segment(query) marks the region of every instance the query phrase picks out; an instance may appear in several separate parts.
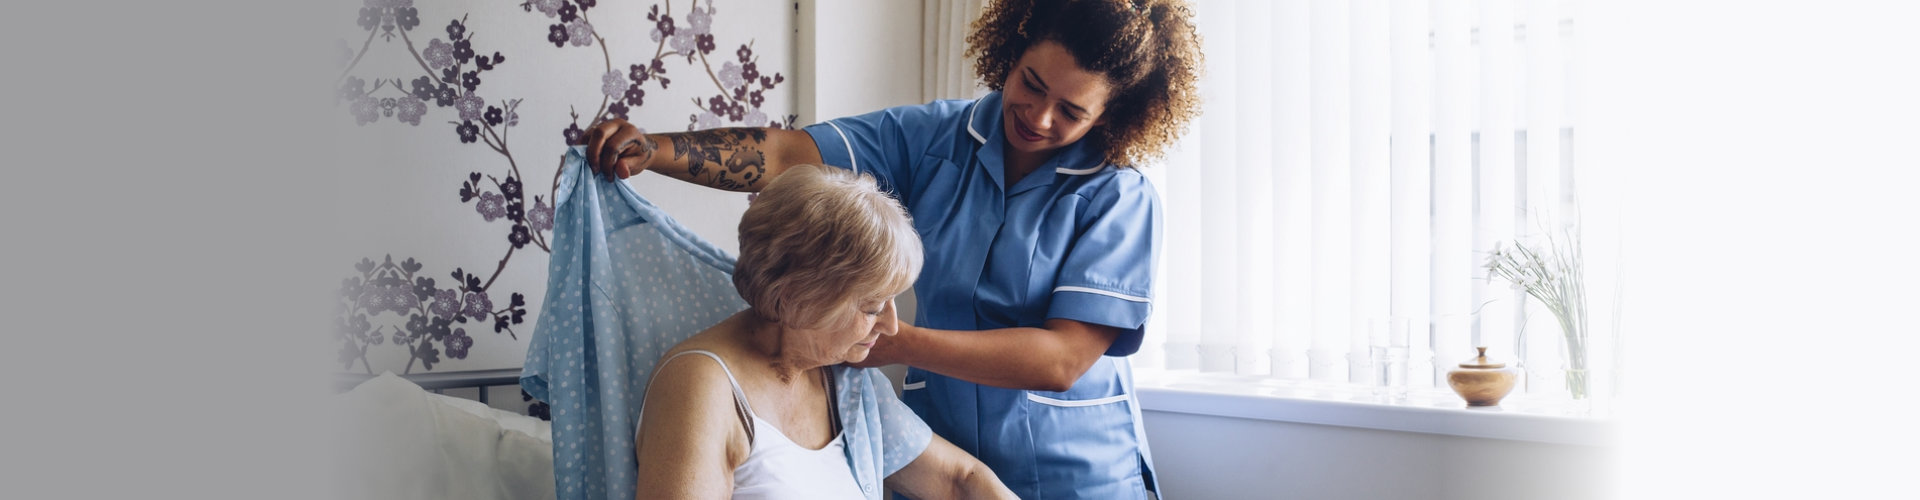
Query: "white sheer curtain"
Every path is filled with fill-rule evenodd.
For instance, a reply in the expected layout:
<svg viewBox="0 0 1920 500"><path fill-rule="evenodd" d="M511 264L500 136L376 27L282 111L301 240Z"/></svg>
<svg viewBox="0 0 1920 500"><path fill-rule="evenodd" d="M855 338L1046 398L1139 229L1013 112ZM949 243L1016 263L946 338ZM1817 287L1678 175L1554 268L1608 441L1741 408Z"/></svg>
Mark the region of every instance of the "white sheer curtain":
<svg viewBox="0 0 1920 500"><path fill-rule="evenodd" d="M1410 386L1433 387L1437 376L1484 345L1498 358L1527 363L1537 388L1558 388L1560 341L1550 318L1503 281L1486 282L1481 265L1492 247L1568 221L1571 199L1568 52L1574 31L1567 0L1293 0L1257 1L1200 0L1195 3L1207 58L1204 113L1163 165L1148 169L1167 206L1158 308L1137 365L1333 382L1373 382L1368 342L1398 328L1410 332ZM1535 325L1523 340L1523 317Z"/></svg>
<svg viewBox="0 0 1920 500"><path fill-rule="evenodd" d="M978 86L971 59L965 57L966 37L972 30L972 22L977 19L984 7L984 0L923 0L922 78L922 101L945 99L969 99L979 97L985 93L984 87Z"/></svg>

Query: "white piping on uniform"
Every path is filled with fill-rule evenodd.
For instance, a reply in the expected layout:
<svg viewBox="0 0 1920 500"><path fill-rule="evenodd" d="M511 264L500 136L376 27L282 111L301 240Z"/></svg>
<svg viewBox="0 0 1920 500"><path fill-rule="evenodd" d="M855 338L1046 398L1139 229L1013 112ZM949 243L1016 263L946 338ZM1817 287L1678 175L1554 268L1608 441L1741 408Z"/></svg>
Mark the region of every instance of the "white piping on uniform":
<svg viewBox="0 0 1920 500"><path fill-rule="evenodd" d="M1061 286L1054 289L1054 292L1060 292L1065 291L1098 294L1135 302L1150 303L1151 299L1143 297L1132 296L1109 291L1084 287L1070 286Z"/></svg>
<svg viewBox="0 0 1920 500"><path fill-rule="evenodd" d="M1086 175L1095 173L1105 168L1105 165L1096 165L1096 166L1084 169L1070 169L1063 167L1056 168L1057 173L1072 175Z"/></svg>
<svg viewBox="0 0 1920 500"><path fill-rule="evenodd" d="M903 386L903 390L916 390L925 388L926 384L925 380L918 382L908 383Z"/></svg>
<svg viewBox="0 0 1920 500"><path fill-rule="evenodd" d="M970 111L967 126L969 133L979 142L984 144L986 140L981 134L974 129L975 117L981 102L977 100Z"/></svg>
<svg viewBox="0 0 1920 500"><path fill-rule="evenodd" d="M1089 400L1061 400L1028 393L1027 398L1032 401L1037 403L1060 407L1081 407L1102 405L1126 400L1129 396L1125 394Z"/></svg>
<svg viewBox="0 0 1920 500"><path fill-rule="evenodd" d="M860 171L857 165L857 158L844 131L831 121L826 122L831 127L841 136L843 143L846 147L851 165L849 166L854 173L858 174Z"/></svg>

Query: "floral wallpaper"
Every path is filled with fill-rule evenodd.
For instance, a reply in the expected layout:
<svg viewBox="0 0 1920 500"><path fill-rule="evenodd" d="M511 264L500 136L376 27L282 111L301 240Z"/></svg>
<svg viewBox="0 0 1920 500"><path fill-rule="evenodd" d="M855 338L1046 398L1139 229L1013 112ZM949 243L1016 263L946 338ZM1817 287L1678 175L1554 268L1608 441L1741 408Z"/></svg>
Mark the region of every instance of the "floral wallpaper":
<svg viewBox="0 0 1920 500"><path fill-rule="evenodd" d="M354 192L342 195L342 221L360 235L340 262L332 330L336 367L344 371L409 373L519 367L543 294L553 216L552 197L564 148L583 143L584 130L601 119L624 118L647 130L691 130L730 126L794 127L793 94L784 71L791 66L795 4L785 1L752 0L625 2L593 0L366 0L340 13L332 98L353 153L340 158Z"/></svg>

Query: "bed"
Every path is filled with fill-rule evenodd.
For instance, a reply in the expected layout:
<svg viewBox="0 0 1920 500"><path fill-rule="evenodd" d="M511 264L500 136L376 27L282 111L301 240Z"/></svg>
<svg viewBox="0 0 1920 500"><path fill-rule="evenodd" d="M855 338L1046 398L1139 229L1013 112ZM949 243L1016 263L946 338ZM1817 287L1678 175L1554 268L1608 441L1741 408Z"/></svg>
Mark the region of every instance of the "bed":
<svg viewBox="0 0 1920 500"><path fill-rule="evenodd" d="M551 424L541 419L490 407L483 402L443 394L453 390L475 388L483 401L488 399L488 387L518 387L520 369L398 375L336 374L331 405L336 421L334 498L381 499L555 499Z"/></svg>

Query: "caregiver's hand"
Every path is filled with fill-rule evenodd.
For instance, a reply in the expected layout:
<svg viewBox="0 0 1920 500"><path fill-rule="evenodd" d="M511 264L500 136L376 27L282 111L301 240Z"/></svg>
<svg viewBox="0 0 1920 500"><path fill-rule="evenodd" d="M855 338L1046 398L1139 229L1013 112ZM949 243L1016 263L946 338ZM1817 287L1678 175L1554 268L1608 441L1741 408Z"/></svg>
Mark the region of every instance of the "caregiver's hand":
<svg viewBox="0 0 1920 500"><path fill-rule="evenodd" d="M614 119L593 125L589 128L586 143L586 159L595 172L611 178L625 179L646 170L656 149L655 143L627 120Z"/></svg>

